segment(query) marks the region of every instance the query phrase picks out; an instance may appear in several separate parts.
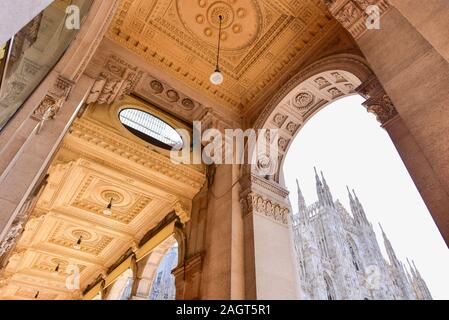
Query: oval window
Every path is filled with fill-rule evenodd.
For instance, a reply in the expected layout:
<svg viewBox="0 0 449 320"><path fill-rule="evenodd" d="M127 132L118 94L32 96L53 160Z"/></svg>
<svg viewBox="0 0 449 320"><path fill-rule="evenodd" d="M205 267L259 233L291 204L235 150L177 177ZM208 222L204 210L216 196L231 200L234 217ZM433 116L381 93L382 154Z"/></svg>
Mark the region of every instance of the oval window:
<svg viewBox="0 0 449 320"><path fill-rule="evenodd" d="M128 108L122 110L119 114L119 118L121 122L131 133L144 140L159 147L169 150L180 150L183 145L183 140L176 130L170 125L158 118L146 112L132 108Z"/></svg>

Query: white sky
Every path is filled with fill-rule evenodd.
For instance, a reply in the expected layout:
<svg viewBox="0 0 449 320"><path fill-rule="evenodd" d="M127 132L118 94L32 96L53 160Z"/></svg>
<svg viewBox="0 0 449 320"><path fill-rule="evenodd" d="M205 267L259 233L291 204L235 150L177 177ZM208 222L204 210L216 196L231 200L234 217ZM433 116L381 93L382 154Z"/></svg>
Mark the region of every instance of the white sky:
<svg viewBox="0 0 449 320"><path fill-rule="evenodd" d="M313 167L323 171L334 198L338 198L349 212L349 203L346 187L354 188L365 209L368 219L372 222L380 244L383 250L383 242L378 222L381 223L395 250L398 257L406 264L406 256L413 260L427 283L434 299L449 299L449 251L432 218L386 131L381 128L374 115L367 113L365 108L361 106L363 99L359 96L352 96L338 100L322 110L306 123L295 139L288 153L284 164L285 182L290 191L290 198L295 213L297 209L296 178L300 180L300 185L308 205L317 200Z"/></svg>

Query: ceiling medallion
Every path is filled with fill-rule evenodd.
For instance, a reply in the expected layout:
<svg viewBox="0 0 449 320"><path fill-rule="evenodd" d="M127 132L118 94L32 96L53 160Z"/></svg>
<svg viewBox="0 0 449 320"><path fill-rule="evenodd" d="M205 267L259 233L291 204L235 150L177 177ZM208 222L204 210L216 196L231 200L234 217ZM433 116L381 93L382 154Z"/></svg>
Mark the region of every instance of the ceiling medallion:
<svg viewBox="0 0 449 320"><path fill-rule="evenodd" d="M216 38L219 32L220 22L219 16L222 16L220 37L222 42L221 51L238 51L247 52L249 46L253 45L258 38L260 34L262 23L262 15L260 6L257 0L230 0L226 1L220 0L177 0L176 3L178 15L183 25L194 37L199 39L211 47L216 47Z"/></svg>

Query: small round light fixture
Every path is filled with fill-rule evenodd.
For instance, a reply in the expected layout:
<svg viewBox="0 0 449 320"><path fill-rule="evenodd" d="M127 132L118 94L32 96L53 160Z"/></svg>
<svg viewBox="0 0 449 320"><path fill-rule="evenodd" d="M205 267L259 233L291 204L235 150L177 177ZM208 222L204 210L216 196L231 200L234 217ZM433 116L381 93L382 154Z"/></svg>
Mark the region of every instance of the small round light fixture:
<svg viewBox="0 0 449 320"><path fill-rule="evenodd" d="M223 83L224 79L224 78L221 72L217 69L214 73L211 74L210 78L210 82L215 85L219 85Z"/></svg>
<svg viewBox="0 0 449 320"><path fill-rule="evenodd" d="M220 71L219 65L220 55L221 35L222 24L223 16L219 14L219 28L218 41L217 58L216 63L216 67L215 71L211 74L210 78L210 82L215 85L219 85L223 83L224 79L223 75Z"/></svg>
<svg viewBox="0 0 449 320"><path fill-rule="evenodd" d="M103 210L103 214L106 216L111 216L112 214L112 201L113 199L111 198L109 203L105 209Z"/></svg>

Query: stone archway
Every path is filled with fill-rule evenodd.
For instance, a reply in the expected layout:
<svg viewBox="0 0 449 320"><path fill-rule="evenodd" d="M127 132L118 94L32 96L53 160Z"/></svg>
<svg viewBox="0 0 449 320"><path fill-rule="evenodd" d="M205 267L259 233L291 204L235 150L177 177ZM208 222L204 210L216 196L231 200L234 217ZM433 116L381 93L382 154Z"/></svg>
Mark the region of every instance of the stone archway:
<svg viewBox="0 0 449 320"><path fill-rule="evenodd" d="M357 94L356 90L364 83L376 78L362 57L350 55L335 55L318 61L292 77L271 99L255 121L253 127L257 129L279 129L278 145L279 151L276 174L271 178L282 185L282 165L292 141L306 122L316 113L329 104L348 95ZM257 167L253 167L251 171L257 173Z"/></svg>
<svg viewBox="0 0 449 320"><path fill-rule="evenodd" d="M278 133L276 139L272 143L278 143L278 154L268 156L270 160L276 162L274 173L270 176L263 174L258 162L254 165L243 167L240 181L241 189L240 197L244 215L245 238L253 241L245 241L245 250L246 294L248 298L268 299L275 298L295 299L300 298L298 273L292 245L289 214L292 210L288 197L289 193L284 183L282 168L285 156L293 140L306 122L321 109L340 98L358 93L367 99L365 106L368 110L377 114L379 120L384 126L398 115L381 86L363 59L357 56L337 55L318 61L291 78L270 101L254 122L253 129L275 129Z"/></svg>
<svg viewBox="0 0 449 320"><path fill-rule="evenodd" d="M174 236L171 236L157 247L146 257L142 260L138 262L137 271L134 287L132 299L135 300L149 300L156 278L158 269L169 251L176 246L177 256L177 265L180 265L180 261L183 261L182 256L182 244L180 244Z"/></svg>

